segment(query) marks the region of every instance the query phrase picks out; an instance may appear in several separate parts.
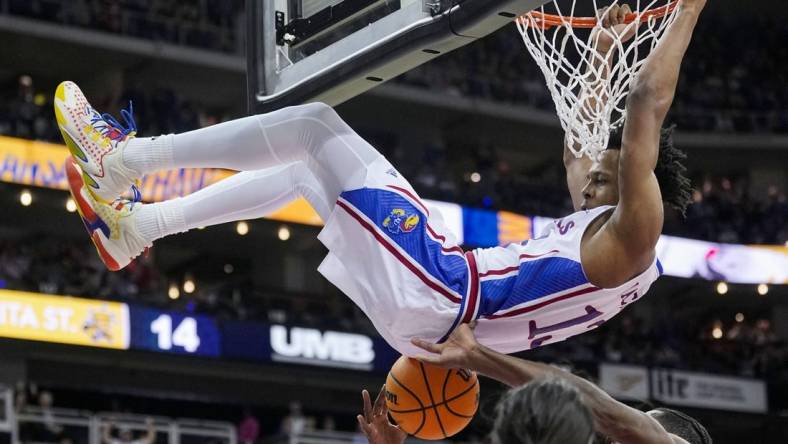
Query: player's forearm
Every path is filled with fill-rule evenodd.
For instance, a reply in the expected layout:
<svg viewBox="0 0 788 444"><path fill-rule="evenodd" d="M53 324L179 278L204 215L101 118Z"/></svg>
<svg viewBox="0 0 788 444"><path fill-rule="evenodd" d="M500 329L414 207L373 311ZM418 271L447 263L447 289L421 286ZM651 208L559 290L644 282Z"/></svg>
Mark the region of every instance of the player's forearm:
<svg viewBox="0 0 788 444"><path fill-rule="evenodd" d="M496 352L480 344L479 347L470 353L468 367L472 370L478 373L501 382L510 386L515 387L527 383L534 379L547 375L534 363Z"/></svg>
<svg viewBox="0 0 788 444"><path fill-rule="evenodd" d="M617 441L638 444L662 443L669 436L644 414L617 401L591 382L553 366L521 359L499 353L480 345L469 357L469 366L472 370L513 387L518 386L539 378L552 377L566 380L578 389L582 395L595 420L595 426L598 431Z"/></svg>
<svg viewBox="0 0 788 444"><path fill-rule="evenodd" d="M702 7L696 1L692 6L683 1L675 19L660 42L648 58L632 87L627 104L628 108L641 106L650 108L662 120L667 113L674 97L682 61L688 47Z"/></svg>

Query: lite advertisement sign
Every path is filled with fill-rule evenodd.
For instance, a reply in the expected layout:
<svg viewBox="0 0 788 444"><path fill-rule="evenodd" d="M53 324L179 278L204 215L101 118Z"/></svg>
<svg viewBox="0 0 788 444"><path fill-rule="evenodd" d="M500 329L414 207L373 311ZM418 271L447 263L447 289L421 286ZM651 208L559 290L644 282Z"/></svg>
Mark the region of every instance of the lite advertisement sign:
<svg viewBox="0 0 788 444"><path fill-rule="evenodd" d="M129 314L126 304L112 302L57 296L48 296L39 294L7 290L0 290L0 337L117 349L129 349Z"/></svg>
<svg viewBox="0 0 788 444"><path fill-rule="evenodd" d="M622 400L644 401L648 399L656 400L669 405L755 413L767 413L768 403L766 385L764 381L746 378L715 375L668 369L604 363L600 365L600 386L611 395Z"/></svg>
<svg viewBox="0 0 788 444"><path fill-rule="evenodd" d="M768 412L768 407L765 382L759 380L703 374L676 370L660 369L652 369L651 374L651 387L652 397L657 400L674 405L756 413L764 413Z"/></svg>

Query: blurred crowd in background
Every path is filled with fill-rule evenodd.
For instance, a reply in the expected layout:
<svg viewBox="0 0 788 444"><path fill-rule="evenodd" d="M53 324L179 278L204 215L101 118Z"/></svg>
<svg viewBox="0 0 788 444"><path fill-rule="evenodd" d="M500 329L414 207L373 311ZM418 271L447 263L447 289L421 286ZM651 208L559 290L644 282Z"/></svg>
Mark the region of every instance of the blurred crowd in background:
<svg viewBox="0 0 788 444"><path fill-rule="evenodd" d="M687 58L694 62L684 66L674 105L669 118L685 131L766 132L787 133L788 128L788 49L783 43L788 40L788 29L780 18L761 15L742 17L710 14L698 24ZM243 53L243 1L169 0L0 0L0 12L145 39L238 54ZM554 106L538 68L527 55L513 24L487 38L471 44L433 62L414 69L398 78L398 82L454 95L474 97L549 110ZM737 29L759 29L743 40Z"/></svg>
<svg viewBox="0 0 788 444"><path fill-rule="evenodd" d="M244 0L207 1L203 0L20 0L0 0L0 12L71 26L103 31L126 36L223 52L240 53L242 49L243 28L239 29L240 17L244 9Z"/></svg>
<svg viewBox="0 0 788 444"><path fill-rule="evenodd" d="M90 243L56 237L33 235L13 240L0 240L0 288L58 295L76 295L98 299L140 304L191 313L209 314L221 320L253 320L304 325L319 328L347 331L374 332L373 328L357 308L338 293L316 294L289 291L285 289L255 286L251 280L251 273L240 271L241 264L215 264L217 269L223 269L222 278L195 277L190 273L169 275L155 265L154 255L143 255L119 272L110 272L102 263Z"/></svg>
<svg viewBox="0 0 788 444"><path fill-rule="evenodd" d="M169 412L174 411L197 418L227 421L236 424L238 444L277 443L287 442L288 437L314 431L353 431L354 418L349 415L338 420L334 415L313 410L305 411L300 401L291 401L286 409L256 408L249 406L224 405L219 408L215 405L207 408L199 403L175 400L159 400L155 403L144 397L136 396L110 396L81 391L77 393L40 386L34 381L19 381L14 388L14 409L17 414L36 416L36 421L19 421L19 444L88 444L88 431L83 427L64 420L69 415L65 412L83 411L101 411L104 418L101 422L101 444L153 444L157 442L168 442L168 433L163 422ZM230 444L226 439L190 436L187 442L194 444ZM141 415L161 415L154 417L147 417L144 424L139 423ZM358 443L368 443L359 432Z"/></svg>
<svg viewBox="0 0 788 444"><path fill-rule="evenodd" d="M783 43L788 39L788 29L780 19L761 15L756 17L719 17L709 14L698 25L686 58L693 61L683 66L677 93L668 121L676 123L682 131L763 132L788 133L788 50ZM531 60L512 26L484 39L457 50L450 55L413 69L398 78L398 82L458 96L466 96L553 111L554 105L538 66ZM736 29L759 29L743 40Z"/></svg>

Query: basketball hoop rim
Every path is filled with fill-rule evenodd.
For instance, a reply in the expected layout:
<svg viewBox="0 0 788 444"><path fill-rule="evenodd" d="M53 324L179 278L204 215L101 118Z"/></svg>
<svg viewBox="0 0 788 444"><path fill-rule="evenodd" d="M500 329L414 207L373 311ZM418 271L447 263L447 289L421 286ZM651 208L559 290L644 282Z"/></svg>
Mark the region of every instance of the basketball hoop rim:
<svg viewBox="0 0 788 444"><path fill-rule="evenodd" d="M569 26L573 28L593 28L597 26L599 22L598 17L576 17L542 13L537 11L532 11L518 17L516 20L522 25L527 26L540 25L544 28L547 29L559 26ZM679 4L680 0L673 0L667 5L647 10L641 13L631 13L626 15L625 20L626 25L639 19L639 23L644 23L653 18L660 18L672 13Z"/></svg>

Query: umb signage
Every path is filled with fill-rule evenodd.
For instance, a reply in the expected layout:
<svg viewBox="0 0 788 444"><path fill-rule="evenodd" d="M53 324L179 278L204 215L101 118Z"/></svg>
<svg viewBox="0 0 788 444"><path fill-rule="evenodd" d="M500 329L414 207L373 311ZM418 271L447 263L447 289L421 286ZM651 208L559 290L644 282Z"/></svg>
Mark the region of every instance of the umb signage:
<svg viewBox="0 0 788 444"><path fill-rule="evenodd" d="M652 369L651 374L651 398L673 405L718 409L745 412L764 413L768 410L765 383L761 381L732 377L727 377L673 370L661 369Z"/></svg>
<svg viewBox="0 0 788 444"><path fill-rule="evenodd" d="M281 325L270 325L270 344L272 351L271 357L273 361L365 370L370 370L374 367L375 355L373 340L365 335L330 331L322 332L316 329L297 327L288 327Z"/></svg>

